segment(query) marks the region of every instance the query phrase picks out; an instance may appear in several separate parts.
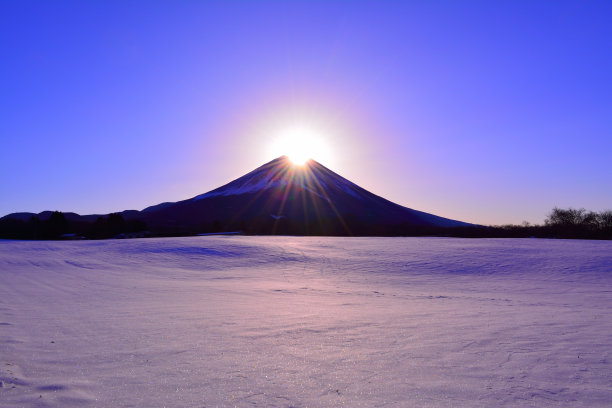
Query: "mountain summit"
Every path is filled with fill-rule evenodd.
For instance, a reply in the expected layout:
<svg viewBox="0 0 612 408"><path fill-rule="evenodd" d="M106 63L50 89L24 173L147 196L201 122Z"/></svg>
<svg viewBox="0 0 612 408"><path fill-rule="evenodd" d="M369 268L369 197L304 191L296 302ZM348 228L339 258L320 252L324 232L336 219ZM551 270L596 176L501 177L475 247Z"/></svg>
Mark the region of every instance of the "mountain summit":
<svg viewBox="0 0 612 408"><path fill-rule="evenodd" d="M287 157L282 156L223 186L192 198L174 203L165 203L143 209L140 216L154 228L168 231L175 230L205 231L218 230L241 230L256 233L272 233L342 235L386 235L412 231L416 229L471 226L465 223L410 209L391 202L364 189L335 173L314 160L310 160L304 165L295 165Z"/></svg>

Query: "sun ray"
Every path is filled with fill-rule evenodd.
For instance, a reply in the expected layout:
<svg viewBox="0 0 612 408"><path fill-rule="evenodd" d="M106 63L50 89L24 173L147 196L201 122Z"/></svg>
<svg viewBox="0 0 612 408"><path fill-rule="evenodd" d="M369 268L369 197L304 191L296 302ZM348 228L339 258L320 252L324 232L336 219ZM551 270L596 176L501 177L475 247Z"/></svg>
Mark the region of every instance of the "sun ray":
<svg viewBox="0 0 612 408"><path fill-rule="evenodd" d="M278 213L277 215L281 215L282 217L282 212L283 212L286 200L291 190L293 185L293 181L295 177L295 171L292 171L288 176L289 179L284 189L282 198ZM275 234L277 229L278 224L280 220L281 219L275 219L275 221L273 225L272 233ZM289 173L289 170L286 170L286 173Z"/></svg>
<svg viewBox="0 0 612 408"><path fill-rule="evenodd" d="M319 188L319 190L324 196L328 202L332 210L336 215L346 232L349 236L352 236L352 233L349 228L344 219L339 212L333 202L329 197L327 193L324 188L320 185L318 178L314 175L312 178ZM309 168L308 169L309 171L313 171Z"/></svg>

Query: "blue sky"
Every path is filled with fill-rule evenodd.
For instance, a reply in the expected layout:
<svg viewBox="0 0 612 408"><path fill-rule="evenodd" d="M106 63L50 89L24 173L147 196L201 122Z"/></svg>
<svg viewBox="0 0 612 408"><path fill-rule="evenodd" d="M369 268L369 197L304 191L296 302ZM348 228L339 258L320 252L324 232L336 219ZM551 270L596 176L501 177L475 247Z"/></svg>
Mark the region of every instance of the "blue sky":
<svg viewBox="0 0 612 408"><path fill-rule="evenodd" d="M541 222L553 206L612 209L612 2L554 1L446 2L442 1L362 2L140 2L136 1L72 2L3 1L0 5L0 214L21 211L63 210L87 214L142 208L164 201L177 201L209 191L274 158L268 154L275 133L292 123L313 124L330 147L325 165L364 188L408 207L466 221L487 224Z"/></svg>

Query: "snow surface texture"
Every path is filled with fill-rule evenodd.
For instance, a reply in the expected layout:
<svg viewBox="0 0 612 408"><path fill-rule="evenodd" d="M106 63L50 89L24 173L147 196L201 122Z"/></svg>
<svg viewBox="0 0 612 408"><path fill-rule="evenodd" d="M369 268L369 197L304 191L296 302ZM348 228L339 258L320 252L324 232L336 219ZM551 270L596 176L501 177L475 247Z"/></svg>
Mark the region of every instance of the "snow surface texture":
<svg viewBox="0 0 612 408"><path fill-rule="evenodd" d="M112 241L50 242L0 241L0 407L229 407L272 406L276 407L381 406L407 407L610 406L612 398L612 242L502 239L259 237L232 236Z"/></svg>

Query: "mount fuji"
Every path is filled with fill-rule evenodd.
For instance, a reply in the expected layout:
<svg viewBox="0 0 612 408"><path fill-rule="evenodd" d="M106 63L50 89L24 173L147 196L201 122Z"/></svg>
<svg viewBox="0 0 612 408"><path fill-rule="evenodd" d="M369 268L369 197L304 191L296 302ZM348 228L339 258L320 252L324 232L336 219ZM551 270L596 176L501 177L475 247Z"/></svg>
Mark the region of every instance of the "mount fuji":
<svg viewBox="0 0 612 408"><path fill-rule="evenodd" d="M104 219L111 220L107 215L81 215L74 213L63 213L69 225L66 229L89 236L111 236L129 224L133 230L145 225L153 235L192 235L200 233L241 232L248 234L335 235L410 235L445 234L449 228L464 227L475 227L475 225L449 219L401 206L365 190L312 159L303 165L295 165L285 155L267 163L229 183L206 193L179 202L166 202L149 207L141 211L127 210L120 213L119 221L114 214L113 222L119 222L119 226L104 228ZM37 221L48 222L53 212L46 211L38 214L28 213L12 213L0 219L4 229L30 228L29 236L37 236Z"/></svg>
<svg viewBox="0 0 612 408"><path fill-rule="evenodd" d="M173 203L163 203L144 209L139 215L154 229L167 231L178 230L226 231L237 230L259 233L274 233L336 235L391 235L430 228L466 227L475 225L441 217L401 206L365 190L312 159L302 166L293 164L286 156L282 156L221 187L189 199Z"/></svg>

